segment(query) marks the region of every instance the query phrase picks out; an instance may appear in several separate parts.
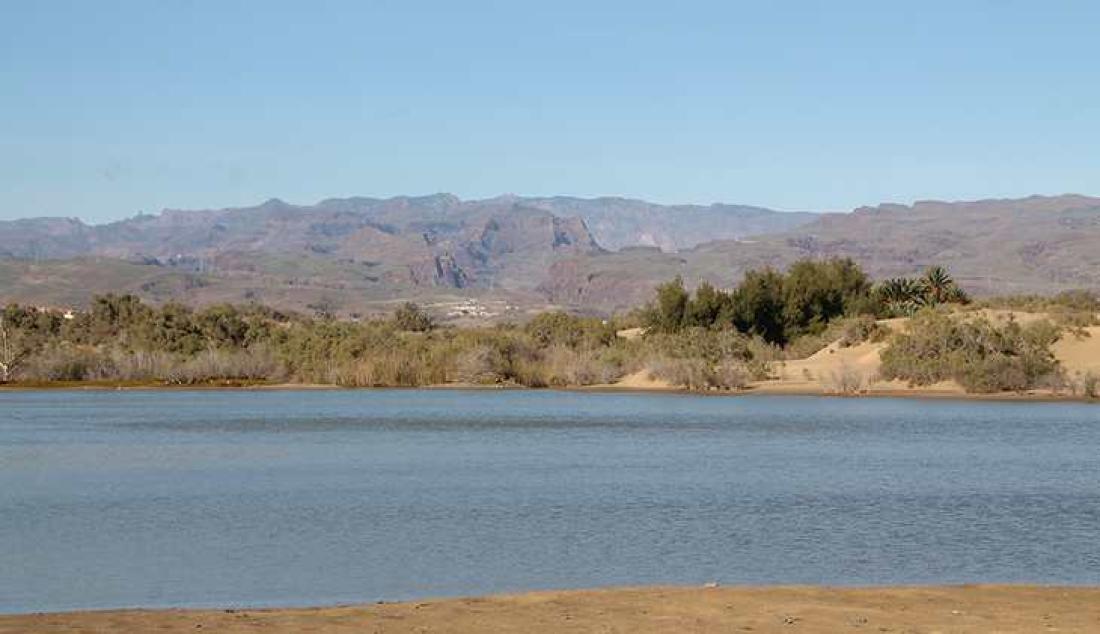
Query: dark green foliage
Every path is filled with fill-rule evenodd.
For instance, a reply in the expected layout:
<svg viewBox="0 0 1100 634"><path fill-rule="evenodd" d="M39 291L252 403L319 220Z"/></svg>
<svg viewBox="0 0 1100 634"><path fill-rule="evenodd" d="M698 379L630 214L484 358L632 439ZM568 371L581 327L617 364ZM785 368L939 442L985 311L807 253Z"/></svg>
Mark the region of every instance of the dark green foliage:
<svg viewBox="0 0 1100 634"><path fill-rule="evenodd" d="M655 302L647 318L647 327L654 332L671 333L677 332L686 325L690 297L684 286L682 278L678 276L673 280L662 285L657 288Z"/></svg>
<svg viewBox="0 0 1100 634"><path fill-rule="evenodd" d="M707 328L723 323L731 323L733 312L733 301L729 294L716 289L708 282L704 282L696 289L694 297L687 305L684 325L691 327L702 327Z"/></svg>
<svg viewBox="0 0 1100 634"><path fill-rule="evenodd" d="M928 268L920 278L897 278L887 279L875 286L872 297L877 308L877 312L883 316L911 316L924 307L950 303L965 304L970 302L969 296L953 279L943 267L933 266Z"/></svg>
<svg viewBox="0 0 1100 634"><path fill-rule="evenodd" d="M870 283L864 272L851 259L830 259L825 261L805 260L797 262L784 274L769 268L748 271L741 282L732 293L724 293L705 282L696 289L694 297L687 293L680 278L658 287L655 301L644 324L654 333L673 333L688 327L717 328L733 327L741 332L761 337L768 342L781 345L798 336L822 332L830 321L844 315L871 311Z"/></svg>
<svg viewBox="0 0 1100 634"><path fill-rule="evenodd" d="M786 301L784 289L785 277L780 273L769 268L758 271L748 271L733 295L733 324L738 331L758 336L771 343L784 344L787 340L785 323Z"/></svg>
<svg viewBox="0 0 1100 634"><path fill-rule="evenodd" d="M824 261L804 260L791 265L784 281L784 341L796 336L822 332L830 321L850 312L869 295L871 286L866 274L851 259L833 259Z"/></svg>

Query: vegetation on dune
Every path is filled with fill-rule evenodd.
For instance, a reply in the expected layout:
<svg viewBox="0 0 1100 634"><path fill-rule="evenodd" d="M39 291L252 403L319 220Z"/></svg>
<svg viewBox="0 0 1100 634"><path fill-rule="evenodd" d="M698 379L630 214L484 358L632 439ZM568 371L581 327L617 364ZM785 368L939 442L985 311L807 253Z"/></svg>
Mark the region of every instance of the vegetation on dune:
<svg viewBox="0 0 1100 634"><path fill-rule="evenodd" d="M901 379L915 385L927 385L953 379L972 392L1023 391L1041 386L1049 386L1058 379L1058 365L1049 347L1061 337L1060 330L1049 321L1040 321L1024 326L1013 320L1001 326L985 318L959 319L936 311L927 311L914 318L907 332L898 334L883 352L880 373L883 379Z"/></svg>
<svg viewBox="0 0 1100 634"><path fill-rule="evenodd" d="M1044 299L1046 312L1064 317L1032 324L997 324L979 315L948 315L942 304L969 301L945 270L933 266L920 279L898 278L874 284L851 259L802 260L783 272L767 268L748 272L738 286L726 291L705 282L689 293L679 277L659 287L650 306L611 321L556 312L539 314L525 324L464 328L442 326L416 304L402 303L388 320L341 321L321 313L311 317L258 306L217 305L197 310L177 303L149 306L130 294L97 296L87 310L71 315L10 304L0 312L0 382L88 381L181 384L280 382L322 383L346 386L418 386L458 382L477 385L578 386L609 383L639 370L675 386L704 390L732 390L772 376L772 362L806 357L835 342L840 348L884 340L882 377L922 385L953 379L971 391L1025 390L1063 380L1050 346L1069 328L1080 334L1096 320L1097 297L1079 293ZM899 315L915 315L905 332L893 333L878 320ZM617 337L617 329L640 325L643 337ZM1096 392L1096 380L1085 377L1081 393Z"/></svg>

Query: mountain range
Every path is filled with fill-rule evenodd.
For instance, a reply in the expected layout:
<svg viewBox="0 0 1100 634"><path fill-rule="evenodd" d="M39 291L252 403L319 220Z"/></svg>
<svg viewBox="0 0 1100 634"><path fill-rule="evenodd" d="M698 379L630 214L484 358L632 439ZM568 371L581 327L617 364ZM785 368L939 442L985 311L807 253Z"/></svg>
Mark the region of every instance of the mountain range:
<svg viewBox="0 0 1100 634"><path fill-rule="evenodd" d="M0 300L52 305L82 305L96 292L134 292L152 301L176 300L196 304L255 301L297 310L320 306L351 315L387 308L395 301L454 302L468 297L531 308L552 306L602 313L637 305L649 298L655 285L679 274L691 285L706 280L723 287L732 286L749 267L782 266L803 257L850 256L876 277L912 274L933 263L946 265L972 293L1047 293L1070 288L1100 289L1100 199L1076 195L968 202L923 201L910 206L887 204L841 213L782 212L744 205L660 205L632 199L504 196L467 202L447 193L417 197L328 199L305 207L273 199L253 207L190 211L172 210L96 226L71 218L37 218L0 222Z"/></svg>

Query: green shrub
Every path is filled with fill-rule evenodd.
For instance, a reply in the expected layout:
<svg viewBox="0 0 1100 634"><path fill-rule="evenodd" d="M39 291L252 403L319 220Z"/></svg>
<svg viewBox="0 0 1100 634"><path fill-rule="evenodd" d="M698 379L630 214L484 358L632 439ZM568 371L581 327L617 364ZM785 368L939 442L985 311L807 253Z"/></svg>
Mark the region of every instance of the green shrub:
<svg viewBox="0 0 1100 634"><path fill-rule="evenodd" d="M1036 322L1025 327L1012 320L1000 326L985 319L960 320L937 312L925 311L913 319L907 332L895 335L890 344L882 353L881 377L887 380L900 379L915 385L927 385L946 380L955 380L970 392L1023 391L1034 387L1058 372L1058 365L1049 347L1060 337L1059 329L1049 322Z"/></svg>

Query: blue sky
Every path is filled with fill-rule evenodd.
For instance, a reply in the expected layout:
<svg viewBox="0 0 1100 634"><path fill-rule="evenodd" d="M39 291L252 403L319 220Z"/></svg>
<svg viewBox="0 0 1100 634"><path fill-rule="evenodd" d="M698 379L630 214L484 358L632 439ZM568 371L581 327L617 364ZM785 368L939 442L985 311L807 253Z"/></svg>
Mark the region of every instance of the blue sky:
<svg viewBox="0 0 1100 634"><path fill-rule="evenodd" d="M927 198L962 199L1070 192L1100 194L1100 2L914 2L454 2L96 1L0 0L0 218L61 214L99 222L162 209L247 205L273 196L304 204L328 197L452 192L464 198L514 194L624 195L664 202L739 202L785 209L842 210L865 204Z"/></svg>

